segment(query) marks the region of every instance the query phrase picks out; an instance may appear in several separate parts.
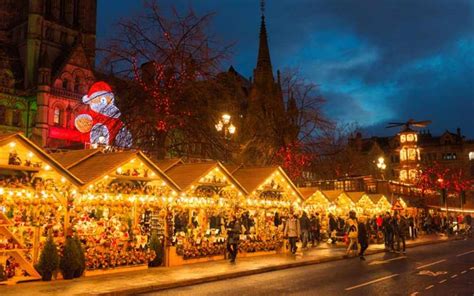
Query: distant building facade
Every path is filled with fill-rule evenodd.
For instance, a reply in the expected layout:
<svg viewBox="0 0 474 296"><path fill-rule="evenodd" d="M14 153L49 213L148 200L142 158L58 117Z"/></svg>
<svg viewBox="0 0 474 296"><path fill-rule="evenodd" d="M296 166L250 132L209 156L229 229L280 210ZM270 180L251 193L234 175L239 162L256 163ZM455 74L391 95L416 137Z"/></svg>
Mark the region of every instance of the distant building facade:
<svg viewBox="0 0 474 296"><path fill-rule="evenodd" d="M94 68L95 58L96 10L97 0L5 0L0 2L0 10L3 14L0 23L0 132L21 131L42 146L51 148L79 146L83 140L74 126L74 116L82 111L81 97L86 93L88 88L95 80Z"/></svg>

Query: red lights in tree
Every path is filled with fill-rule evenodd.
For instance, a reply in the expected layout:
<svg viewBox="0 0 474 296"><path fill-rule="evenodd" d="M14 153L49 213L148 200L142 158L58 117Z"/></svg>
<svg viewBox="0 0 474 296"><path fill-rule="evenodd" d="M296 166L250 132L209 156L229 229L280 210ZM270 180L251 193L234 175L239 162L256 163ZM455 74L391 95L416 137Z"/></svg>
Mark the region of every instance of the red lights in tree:
<svg viewBox="0 0 474 296"><path fill-rule="evenodd" d="M300 143L294 142L280 148L277 152L274 159L274 163L280 165L285 171L292 180L295 180L301 177L304 170L309 166L310 162L310 158L308 154L303 151Z"/></svg>

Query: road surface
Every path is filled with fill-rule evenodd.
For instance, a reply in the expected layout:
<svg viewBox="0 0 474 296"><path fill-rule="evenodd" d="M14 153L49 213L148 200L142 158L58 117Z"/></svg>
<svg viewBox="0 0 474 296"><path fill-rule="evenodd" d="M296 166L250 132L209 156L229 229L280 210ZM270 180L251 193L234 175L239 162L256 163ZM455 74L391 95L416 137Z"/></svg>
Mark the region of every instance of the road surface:
<svg viewBox="0 0 474 296"><path fill-rule="evenodd" d="M407 256L390 253L384 253L367 256L365 261L355 258L249 276L174 289L154 292L145 295L190 295L194 296L203 295L233 295L237 296L252 295L380 295L474 295L474 239L450 242L407 249Z"/></svg>

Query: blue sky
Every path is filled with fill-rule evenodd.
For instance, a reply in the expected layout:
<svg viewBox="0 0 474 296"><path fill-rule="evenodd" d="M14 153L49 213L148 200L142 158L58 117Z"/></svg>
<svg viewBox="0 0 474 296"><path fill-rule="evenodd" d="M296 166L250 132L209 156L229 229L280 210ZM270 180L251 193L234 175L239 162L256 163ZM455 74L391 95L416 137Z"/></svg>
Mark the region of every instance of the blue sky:
<svg viewBox="0 0 474 296"><path fill-rule="evenodd" d="M327 101L325 111L330 118L339 122L356 122L365 129L366 135L381 135L394 133L383 128L387 122L405 120L412 118L420 120L430 119L434 122L430 127L431 132L440 133L447 129L454 130L459 126L468 137L474 138L474 5L474 1L452 0L267 0L266 7L267 30L274 69L298 68L308 80L318 84L321 92ZM235 43L231 59L225 62L225 67L231 64L245 76L250 76L256 63L259 22L259 0L168 0L160 2L165 9L172 5L183 11L191 7L199 14L210 12L216 12L210 29L223 44ZM98 0L97 40L100 47L114 34L114 25L120 18L139 13L143 8L141 0Z"/></svg>

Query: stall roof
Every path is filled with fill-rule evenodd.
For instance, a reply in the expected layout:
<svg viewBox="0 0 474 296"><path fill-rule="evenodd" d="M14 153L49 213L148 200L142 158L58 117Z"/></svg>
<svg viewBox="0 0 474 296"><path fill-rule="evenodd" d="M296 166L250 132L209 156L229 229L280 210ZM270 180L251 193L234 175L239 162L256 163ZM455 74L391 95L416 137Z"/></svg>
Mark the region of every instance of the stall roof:
<svg viewBox="0 0 474 296"><path fill-rule="evenodd" d="M242 164L236 165L238 164L226 164L224 165L227 170L232 174L233 174L239 169L243 167L243 165Z"/></svg>
<svg viewBox="0 0 474 296"><path fill-rule="evenodd" d="M184 163L181 158L171 158L173 159L169 159L155 160L153 161L157 167L158 167L164 172L168 171L170 169L175 166L179 164L183 164Z"/></svg>
<svg viewBox="0 0 474 296"><path fill-rule="evenodd" d="M12 141L14 139L20 142L29 147L46 162L58 171L62 173L70 182L77 186L83 185L83 182L69 171L59 162L48 154L42 149L30 140L20 133L10 133L6 134L0 135L0 144L8 141Z"/></svg>
<svg viewBox="0 0 474 296"><path fill-rule="evenodd" d="M303 197L298 189L280 166L270 166L268 167L255 167L241 168L236 170L233 175L244 188L250 193L257 189L261 185L273 174L278 171L286 180L296 194L301 198Z"/></svg>
<svg viewBox="0 0 474 296"><path fill-rule="evenodd" d="M320 190L316 187L298 187L298 189L304 199L305 200L306 200L314 194Z"/></svg>
<svg viewBox="0 0 474 296"><path fill-rule="evenodd" d="M322 192L330 202L335 202L340 195L344 193L344 191L340 190L324 190L326 191L322 191Z"/></svg>
<svg viewBox="0 0 474 296"><path fill-rule="evenodd" d="M381 194L367 194L367 196L371 199L374 204L377 204L382 198L386 198L385 195Z"/></svg>
<svg viewBox="0 0 474 296"><path fill-rule="evenodd" d="M363 192L345 192L346 195L355 203L356 203L367 193Z"/></svg>
<svg viewBox="0 0 474 296"><path fill-rule="evenodd" d="M195 163L179 164L174 166L165 173L184 191L186 191L192 185L197 182L203 177L210 173L213 169L218 168L226 175L229 180L236 185L241 192L247 194L247 192L245 189L223 165L218 162L205 162L201 163Z"/></svg>
<svg viewBox="0 0 474 296"><path fill-rule="evenodd" d="M134 158L137 157L145 163L151 168L155 170L158 175L171 186L174 190L179 191L179 186L159 169L156 165L141 152L127 151L123 151L121 152L97 153L70 167L69 170L86 185L87 185L114 171Z"/></svg>
<svg viewBox="0 0 474 296"><path fill-rule="evenodd" d="M101 149L82 149L80 150L72 150L64 152L59 152L50 154L50 156L60 163L66 168L68 168L72 167L82 161L83 161L97 153L101 153Z"/></svg>

